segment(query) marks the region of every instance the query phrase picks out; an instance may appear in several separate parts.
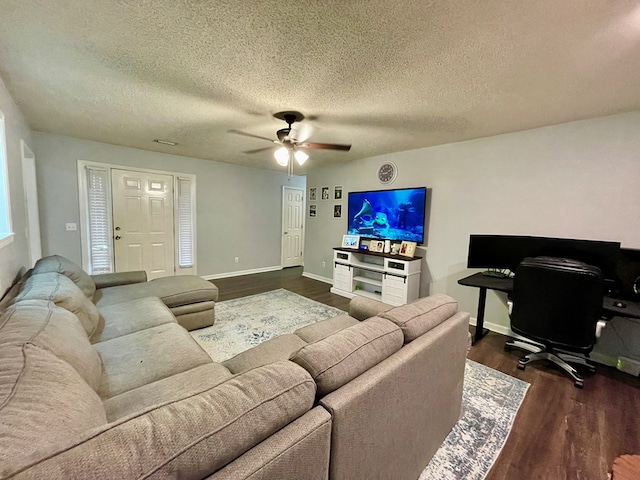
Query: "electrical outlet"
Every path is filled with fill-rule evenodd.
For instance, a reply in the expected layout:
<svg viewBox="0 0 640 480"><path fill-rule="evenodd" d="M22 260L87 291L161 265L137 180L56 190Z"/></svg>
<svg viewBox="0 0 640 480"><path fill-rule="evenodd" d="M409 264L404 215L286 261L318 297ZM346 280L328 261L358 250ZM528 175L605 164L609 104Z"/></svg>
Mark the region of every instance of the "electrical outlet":
<svg viewBox="0 0 640 480"><path fill-rule="evenodd" d="M238 264L236 263L239 263L239 257L235 257L234 262L234 263Z"/></svg>
<svg viewBox="0 0 640 480"><path fill-rule="evenodd" d="M324 261L322 261L322 267L325 268L326 268L326 262Z"/></svg>
<svg viewBox="0 0 640 480"><path fill-rule="evenodd" d="M77 231L77 224L75 223L66 223L66 231Z"/></svg>

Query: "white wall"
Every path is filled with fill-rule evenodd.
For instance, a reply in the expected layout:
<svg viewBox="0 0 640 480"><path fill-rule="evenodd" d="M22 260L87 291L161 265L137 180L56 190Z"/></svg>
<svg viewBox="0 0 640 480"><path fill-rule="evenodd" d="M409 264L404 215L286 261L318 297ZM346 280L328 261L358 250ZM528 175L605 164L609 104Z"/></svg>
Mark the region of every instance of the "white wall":
<svg viewBox="0 0 640 480"><path fill-rule="evenodd" d="M478 290L459 286L456 281L473 272L466 268L469 235L475 233L514 234L619 241L627 247L640 249L640 111L509 134L387 155L310 171L307 180L307 187L344 185L343 211L346 216L346 192L385 188L376 181L376 169L385 159L397 163L399 174L392 187L427 186L430 217L425 245L416 254L425 256L421 294L441 292L449 294L458 300L462 309L476 315ZM346 230L346 217L334 219L331 212L334 201L318 201L318 217L307 219L305 273L331 279L332 247L339 245ZM504 295L493 292L488 295L485 322L509 326ZM356 150L358 139L352 139Z"/></svg>
<svg viewBox="0 0 640 480"><path fill-rule="evenodd" d="M36 154L43 255L60 254L81 264L80 232L67 232L64 225L68 222L79 222L77 171L77 159L144 168L195 174L197 187L197 249L198 275L209 276L233 272L274 268L281 265L281 231L282 185L290 185L304 188L306 178L297 176L288 181L286 173L153 152L84 140L61 135L33 132L33 149ZM234 257L239 257L239 263L234 264Z"/></svg>
<svg viewBox="0 0 640 480"><path fill-rule="evenodd" d="M0 250L0 296L8 289L22 267L30 268L27 242L25 233L26 219L21 160L21 150L20 139L24 140L31 149L31 131L18 107L13 100L3 81L0 78L0 110L4 114L5 122L9 180L9 188L11 204L12 226L15 233L14 241Z"/></svg>

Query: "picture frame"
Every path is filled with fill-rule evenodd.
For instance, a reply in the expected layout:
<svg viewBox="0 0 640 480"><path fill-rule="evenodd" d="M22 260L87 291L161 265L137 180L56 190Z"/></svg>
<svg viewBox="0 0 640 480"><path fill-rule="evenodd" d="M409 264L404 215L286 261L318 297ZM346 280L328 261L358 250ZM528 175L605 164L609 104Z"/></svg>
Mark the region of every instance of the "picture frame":
<svg viewBox="0 0 640 480"><path fill-rule="evenodd" d="M316 201L317 199L317 187L313 187L309 188L309 201Z"/></svg>
<svg viewBox="0 0 640 480"><path fill-rule="evenodd" d="M312 217L316 217L317 215L317 205L315 204L310 204L309 207L309 216Z"/></svg>
<svg viewBox="0 0 640 480"><path fill-rule="evenodd" d="M345 234L347 235L343 235L342 246L344 248L358 249L359 248L360 240L360 236L356 235L351 235Z"/></svg>
<svg viewBox="0 0 640 480"><path fill-rule="evenodd" d="M322 187L321 194L321 199L324 200L329 200L329 190L330 190L328 186L324 187Z"/></svg>
<svg viewBox="0 0 640 480"><path fill-rule="evenodd" d="M341 218L342 206L341 204L335 204L334 207L334 215L333 213L334 218Z"/></svg>
<svg viewBox="0 0 640 480"><path fill-rule="evenodd" d="M378 240L374 239L370 241L369 247L369 251L374 252L383 252L384 250L384 240Z"/></svg>
<svg viewBox="0 0 640 480"><path fill-rule="evenodd" d="M403 241L400 247L400 249L399 254L403 256L413 258L415 254L415 251L417 246L417 242Z"/></svg>
<svg viewBox="0 0 640 480"><path fill-rule="evenodd" d="M342 200L343 196L342 198L343 187L341 186L334 186L334 200Z"/></svg>

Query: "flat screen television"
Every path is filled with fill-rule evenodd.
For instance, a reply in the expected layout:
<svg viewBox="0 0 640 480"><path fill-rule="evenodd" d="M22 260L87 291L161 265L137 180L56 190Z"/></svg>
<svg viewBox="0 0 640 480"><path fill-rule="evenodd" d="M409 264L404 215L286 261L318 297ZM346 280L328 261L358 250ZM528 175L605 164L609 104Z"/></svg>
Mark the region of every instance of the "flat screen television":
<svg viewBox="0 0 640 480"><path fill-rule="evenodd" d="M347 214L348 234L359 235L364 238L387 239L394 241L412 241L422 245L424 240L426 195L426 187L410 188L356 192L349 192Z"/></svg>

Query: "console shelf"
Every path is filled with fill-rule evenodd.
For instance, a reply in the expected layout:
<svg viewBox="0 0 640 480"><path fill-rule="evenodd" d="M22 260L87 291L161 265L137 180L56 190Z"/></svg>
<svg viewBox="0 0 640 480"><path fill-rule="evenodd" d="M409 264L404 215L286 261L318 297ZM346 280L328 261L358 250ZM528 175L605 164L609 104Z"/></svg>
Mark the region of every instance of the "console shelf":
<svg viewBox="0 0 640 480"><path fill-rule="evenodd" d="M334 248L334 273L332 293L351 298L358 295L378 300L391 305L401 305L411 302L419 297L419 292L421 268L421 257L415 257L411 258L397 255L340 248Z"/></svg>

